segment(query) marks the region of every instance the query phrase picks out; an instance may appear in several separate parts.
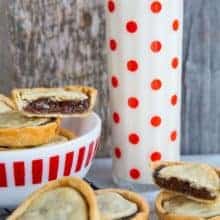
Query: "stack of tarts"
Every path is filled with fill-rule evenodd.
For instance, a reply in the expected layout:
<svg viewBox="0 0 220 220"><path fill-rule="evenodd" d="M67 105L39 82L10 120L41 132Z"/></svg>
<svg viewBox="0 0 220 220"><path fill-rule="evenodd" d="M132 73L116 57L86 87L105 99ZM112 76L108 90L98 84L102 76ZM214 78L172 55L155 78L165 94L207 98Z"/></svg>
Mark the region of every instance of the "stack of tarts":
<svg viewBox="0 0 220 220"><path fill-rule="evenodd" d="M64 142L74 138L76 134L60 127L61 118L72 117L84 117L91 113L95 103L97 92L94 88L83 86L69 86L62 88L45 88L23 89L16 89L12 91L12 97L11 99L0 94L0 150L4 150L17 149L40 146L55 143Z"/></svg>
<svg viewBox="0 0 220 220"><path fill-rule="evenodd" d="M178 163L171 163L160 163L154 164L153 178L155 183L159 186L162 190L156 199L156 209L159 219L164 220L203 220L207 219L212 220L220 220L220 172L217 170L205 164L185 163L184 162Z"/></svg>

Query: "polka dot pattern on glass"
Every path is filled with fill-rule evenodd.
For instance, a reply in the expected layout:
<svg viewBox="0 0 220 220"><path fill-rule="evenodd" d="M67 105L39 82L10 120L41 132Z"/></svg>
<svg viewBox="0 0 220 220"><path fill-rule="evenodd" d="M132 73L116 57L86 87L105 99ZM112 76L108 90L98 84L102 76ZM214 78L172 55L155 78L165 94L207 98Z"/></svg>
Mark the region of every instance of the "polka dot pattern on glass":
<svg viewBox="0 0 220 220"><path fill-rule="evenodd" d="M155 162L156 161L160 161L162 157L162 156L160 152L153 152L150 157L151 159L151 161Z"/></svg>
<svg viewBox="0 0 220 220"><path fill-rule="evenodd" d="M177 43L181 38L182 30L182 14L177 3L172 0L151 0L129 1L129 7L123 7L122 0L107 0L107 46L109 73L111 112L110 118L113 130L113 156L117 172L123 172L123 178L129 178L133 181L142 181L146 179L150 172L146 166L150 161L173 160L177 150L180 137L179 130L179 118L181 97L179 97L181 87L179 84L181 77L181 43ZM135 7L138 13L134 12Z"/></svg>
<svg viewBox="0 0 220 220"><path fill-rule="evenodd" d="M135 60L129 60L127 63L127 67L128 71L133 72L137 71L138 69L138 62Z"/></svg>
<svg viewBox="0 0 220 220"><path fill-rule="evenodd" d="M135 133L131 133L129 136L129 142L134 145L137 145L138 144L140 140L139 135Z"/></svg>
<svg viewBox="0 0 220 220"><path fill-rule="evenodd" d="M109 0L108 3L108 8L109 12L113 13L115 10L115 2L113 0Z"/></svg>
<svg viewBox="0 0 220 220"><path fill-rule="evenodd" d="M126 29L128 33L135 33L137 31L138 27L137 23L135 22L137 21L128 21L126 25Z"/></svg>
<svg viewBox="0 0 220 220"><path fill-rule="evenodd" d="M117 77L118 76L112 76L111 79L111 84L113 88L117 88L119 85L119 81Z"/></svg>
<svg viewBox="0 0 220 220"><path fill-rule="evenodd" d="M118 159L120 159L122 157L122 153L120 148L118 147L117 146L114 150L115 157Z"/></svg>
<svg viewBox="0 0 220 220"><path fill-rule="evenodd" d="M159 13L162 9L162 5L160 1L153 1L151 4L151 11L154 13Z"/></svg>
<svg viewBox="0 0 220 220"><path fill-rule="evenodd" d="M140 178L141 174L140 170L139 170L136 168L132 168L129 173L130 177L134 180L136 180Z"/></svg>

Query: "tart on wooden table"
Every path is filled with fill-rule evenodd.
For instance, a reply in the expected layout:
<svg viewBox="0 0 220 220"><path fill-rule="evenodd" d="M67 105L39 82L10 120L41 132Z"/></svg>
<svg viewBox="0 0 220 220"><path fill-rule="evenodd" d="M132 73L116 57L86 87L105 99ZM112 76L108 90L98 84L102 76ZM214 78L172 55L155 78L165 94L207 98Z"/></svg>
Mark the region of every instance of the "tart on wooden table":
<svg viewBox="0 0 220 220"><path fill-rule="evenodd" d="M60 119L52 118L29 118L21 114L20 112L11 111L9 112L0 113L0 146L12 147L16 148L30 146L35 146L44 144L48 143L56 136L59 131Z"/></svg>
<svg viewBox="0 0 220 220"><path fill-rule="evenodd" d="M35 192L20 205L12 214L7 220L99 220L100 216L94 191L91 188L87 183L80 179L71 177L68 177L58 180L50 182L39 190Z"/></svg>
<svg viewBox="0 0 220 220"><path fill-rule="evenodd" d="M0 94L0 113L11 111L16 108L15 107L15 106L11 99L9 99L9 98L5 96Z"/></svg>
<svg viewBox="0 0 220 220"><path fill-rule="evenodd" d="M148 205L141 196L133 192L127 190L117 189L106 189L102 190L97 190L96 192L98 204L101 215L101 219L104 220L144 220L148 219L149 215L149 207Z"/></svg>
<svg viewBox="0 0 220 220"><path fill-rule="evenodd" d="M75 139L78 136L75 133L67 129L61 128L60 128L58 133L55 137L51 139L49 143L41 145L35 146L34 147L34 148L41 147L51 147L55 145L53 144L61 144L67 142L67 141ZM1 146L0 149L0 151L5 151L18 149L16 150L25 149L33 148L33 145L31 148L30 146L24 147L15 148L13 147L5 147Z"/></svg>
<svg viewBox="0 0 220 220"><path fill-rule="evenodd" d="M88 115L92 110L95 104L97 94L97 90L91 87L83 86L68 86L63 88L45 88L23 89L14 89L12 92L13 101L15 102L17 109L25 115L32 117L77 117L82 117Z"/></svg>
<svg viewBox="0 0 220 220"><path fill-rule="evenodd" d="M178 195L170 192L165 192L165 191L160 193L156 199L156 211L158 216L160 220L220 220L220 199L217 199L215 202L211 203L204 203L193 200L186 197L182 195Z"/></svg>
<svg viewBox="0 0 220 220"><path fill-rule="evenodd" d="M165 190L184 195L191 199L207 203L211 203L216 201L218 199L220 187L220 180L218 172L213 168L206 164L188 163L180 162L182 163L162 163L157 164L154 168L153 173L153 179L155 183L161 188Z"/></svg>

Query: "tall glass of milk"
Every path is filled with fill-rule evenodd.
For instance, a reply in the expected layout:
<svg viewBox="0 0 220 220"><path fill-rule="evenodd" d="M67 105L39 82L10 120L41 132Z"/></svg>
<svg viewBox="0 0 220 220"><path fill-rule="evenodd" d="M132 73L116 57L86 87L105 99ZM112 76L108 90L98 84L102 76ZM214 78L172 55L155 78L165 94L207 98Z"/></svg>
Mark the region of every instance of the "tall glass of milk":
<svg viewBox="0 0 220 220"><path fill-rule="evenodd" d="M183 7L183 0L106 0L107 55L110 95L110 100L112 128L112 135L111 139L113 151L113 179L119 186L141 191L146 189L147 186L152 183L150 164L152 162L163 160L170 161L175 161L179 160L180 154L180 118L181 96L181 75L182 41Z"/></svg>

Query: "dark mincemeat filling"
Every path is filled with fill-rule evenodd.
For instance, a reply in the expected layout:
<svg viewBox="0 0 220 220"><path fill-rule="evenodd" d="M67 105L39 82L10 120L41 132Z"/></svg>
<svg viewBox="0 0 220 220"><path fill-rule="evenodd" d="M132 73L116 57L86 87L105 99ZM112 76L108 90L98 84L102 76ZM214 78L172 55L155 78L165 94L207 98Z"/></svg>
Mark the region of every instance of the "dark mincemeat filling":
<svg viewBox="0 0 220 220"><path fill-rule="evenodd" d="M201 199L211 200L215 200L216 198L216 196L211 194L207 189L203 187L199 188L198 189L191 186L189 181L185 181L175 178L177 177L172 177L168 179L167 179L160 177L159 173L161 169L162 169L166 166L160 166L154 171L153 176L154 179L156 184L159 186L168 190L174 191L185 194L191 196Z"/></svg>
<svg viewBox="0 0 220 220"><path fill-rule="evenodd" d="M58 113L67 114L78 113L82 113L86 112L89 108L90 103L89 102L89 98L82 100L72 100L58 101L54 101L48 98L40 98L38 99L33 101L28 104L24 109L26 111L32 113Z"/></svg>

